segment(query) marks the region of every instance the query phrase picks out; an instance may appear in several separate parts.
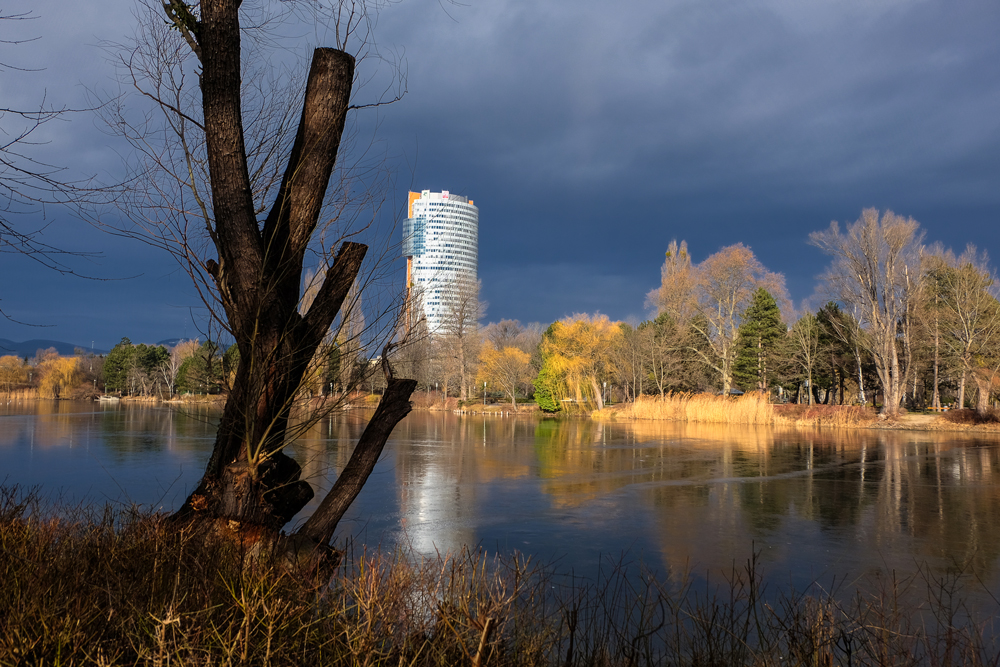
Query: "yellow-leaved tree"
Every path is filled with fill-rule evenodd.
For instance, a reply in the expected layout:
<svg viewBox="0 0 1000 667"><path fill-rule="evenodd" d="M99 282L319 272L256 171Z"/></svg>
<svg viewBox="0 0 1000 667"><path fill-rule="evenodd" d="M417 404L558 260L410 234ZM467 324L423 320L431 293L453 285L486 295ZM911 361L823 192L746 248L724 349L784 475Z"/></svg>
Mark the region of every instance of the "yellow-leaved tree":
<svg viewBox="0 0 1000 667"><path fill-rule="evenodd" d="M79 359L75 357L55 357L47 359L37 366L37 370L40 376L38 391L39 396L45 398L59 398L64 396L81 382L83 377Z"/></svg>
<svg viewBox="0 0 1000 667"><path fill-rule="evenodd" d="M585 314L575 314L553 323L545 333L541 345L543 360L543 370L549 382L554 384L555 393L571 398L579 405L594 403L600 411L604 406L602 386L617 337L622 335L618 323L611 322L607 316L597 313L592 316Z"/></svg>
<svg viewBox="0 0 1000 667"><path fill-rule="evenodd" d="M0 388L6 393L10 393L13 389L26 382L28 378L28 368L19 357L12 355L0 356Z"/></svg>
<svg viewBox="0 0 1000 667"><path fill-rule="evenodd" d="M477 378L478 382L486 382L501 389L505 395L509 396L514 410L517 411L516 396L517 389L523 384L530 382L534 375L530 354L515 347L506 346L499 350L492 345L484 345L481 350Z"/></svg>

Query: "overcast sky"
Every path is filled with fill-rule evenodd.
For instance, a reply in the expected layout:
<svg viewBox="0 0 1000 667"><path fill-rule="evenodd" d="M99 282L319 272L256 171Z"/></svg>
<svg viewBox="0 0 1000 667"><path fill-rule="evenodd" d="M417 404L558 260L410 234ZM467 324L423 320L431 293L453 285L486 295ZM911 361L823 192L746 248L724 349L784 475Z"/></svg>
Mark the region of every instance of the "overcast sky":
<svg viewBox="0 0 1000 667"><path fill-rule="evenodd" d="M670 239L687 240L695 262L736 241L749 245L768 268L785 274L793 302L811 297L826 259L805 241L810 231L857 219L864 207L888 208L920 221L929 239L960 249L972 241L1000 259L1000 3L993 1L883 0L489 0L458 5L436 0L404 0L383 10L375 32L380 51L402 55L408 92L401 102L368 114L361 123L378 122L379 146L394 165L401 204L408 189L448 190L471 197L480 209L480 272L490 320L552 321L572 313L601 311L614 319L645 318L644 294L657 285L664 254ZM198 335L189 310L198 303L184 275L160 251L100 233L61 210L46 209L48 240L73 250L100 251L103 256L75 266L101 281L62 276L13 255L0 255L0 308L17 320L54 326L39 329L0 320L0 339L53 338L107 349L124 335L137 342ZM131 1L109 0L96 5L65 0L12 1L3 12L34 11L35 21L0 21L0 38L38 37L25 45L0 45L0 62L41 71L0 70L3 106L48 104L85 108L88 90L113 91L116 84L104 41L120 41L134 32ZM121 177L122 147L86 112L45 128L46 145L35 148L46 161L113 180ZM326 34L316 29L300 36L301 54L324 41ZM377 95L378 80L358 93L360 103Z"/></svg>

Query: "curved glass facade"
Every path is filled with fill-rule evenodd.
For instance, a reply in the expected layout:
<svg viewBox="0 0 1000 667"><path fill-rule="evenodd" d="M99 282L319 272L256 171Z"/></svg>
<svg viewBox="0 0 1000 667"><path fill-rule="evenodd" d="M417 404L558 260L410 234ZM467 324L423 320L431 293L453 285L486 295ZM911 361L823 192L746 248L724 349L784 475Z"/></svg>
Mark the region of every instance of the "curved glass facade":
<svg viewBox="0 0 1000 667"><path fill-rule="evenodd" d="M466 197L452 194L447 191L435 192L425 191L409 193L409 216L403 227L402 255L407 258L407 286L412 310L422 309L431 333L437 332L446 320L460 285L475 284L478 278L478 208Z"/></svg>

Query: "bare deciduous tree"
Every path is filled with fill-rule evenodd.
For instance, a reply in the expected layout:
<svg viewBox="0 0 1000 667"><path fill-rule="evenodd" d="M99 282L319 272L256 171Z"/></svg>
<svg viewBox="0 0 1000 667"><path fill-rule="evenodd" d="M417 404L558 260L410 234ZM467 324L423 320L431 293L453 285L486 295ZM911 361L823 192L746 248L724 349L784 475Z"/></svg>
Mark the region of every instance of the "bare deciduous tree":
<svg viewBox="0 0 1000 667"><path fill-rule="evenodd" d="M458 380L460 389L459 399L468 401L474 393L473 383L477 373L476 369L481 341L480 336L479 321L485 314L487 304L479 299L481 282L465 278L459 278L442 290L445 313L437 330L430 333L436 340L439 360L444 368L445 374Z"/></svg>
<svg viewBox="0 0 1000 667"><path fill-rule="evenodd" d="M132 47L122 55L126 83L152 103L162 122L134 113L124 101L106 106L112 123L136 148L136 170L149 185L126 202L134 227L125 230L174 254L192 277L210 311L234 340L240 354L213 450L202 481L173 518L219 534L257 535L273 543L282 528L314 495L298 464L282 450L298 432L290 418L319 347L331 336L331 326L352 321L344 305L353 289L365 290L378 275L371 269L389 254L388 243L374 259L362 239L380 240L375 228L383 198L352 180L341 151L355 76L356 57L367 54L371 26L367 3L346 1L329 8L328 25L338 48L316 48L304 87L278 63L270 63L272 41L260 29L274 19L268 6L241 9L239 0L174 1L150 4ZM287 545L327 545L343 513L363 486L395 424L409 412L414 381L397 378L383 353L387 387L382 400L335 485ZM305 263L318 266L317 278L302 290ZM395 331L395 323L381 322L382 331ZM328 11L310 4L310 12Z"/></svg>
<svg viewBox="0 0 1000 667"><path fill-rule="evenodd" d="M689 350L701 357L702 361L718 373L723 392L728 394L732 386L732 370L738 333L744 312L757 289L764 288L781 303L787 302L783 275L769 271L760 263L749 248L740 243L723 248L693 268L685 246L676 247L672 244L662 271L662 283L658 297L659 312L669 314L679 325L693 329L706 345L690 345Z"/></svg>
<svg viewBox="0 0 1000 667"><path fill-rule="evenodd" d="M990 362L998 356L996 349L1000 341L1000 305L996 297L997 281L986 254L970 244L958 258L950 251L944 252L929 271L937 303L935 313L941 317L938 323L944 330L944 342L961 364L958 398L958 405L964 405L966 379L970 378L977 382L978 392L977 409L981 412L988 408L989 389L993 379L988 371L994 364Z"/></svg>
<svg viewBox="0 0 1000 667"><path fill-rule="evenodd" d="M813 371L819 356L819 335L820 331L816 316L806 311L792 327L789 333L792 345L792 352L791 359L802 371L805 376L808 389L808 405L814 405L814 392Z"/></svg>
<svg viewBox="0 0 1000 667"><path fill-rule="evenodd" d="M832 222L829 230L811 233L810 242L834 258L824 277L832 296L857 316L863 335L859 338L874 360L884 396L883 413L890 415L898 414L905 389L906 365L900 354L900 330L907 327L909 310L919 277L922 233L917 222L887 211L880 217L877 209L865 209L859 219L841 231L837 222Z"/></svg>

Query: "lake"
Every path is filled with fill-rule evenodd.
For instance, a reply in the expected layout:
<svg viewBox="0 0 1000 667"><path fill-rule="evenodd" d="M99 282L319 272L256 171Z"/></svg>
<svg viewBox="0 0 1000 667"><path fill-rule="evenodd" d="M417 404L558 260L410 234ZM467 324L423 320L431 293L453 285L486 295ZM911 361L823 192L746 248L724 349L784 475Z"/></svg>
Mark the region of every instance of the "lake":
<svg viewBox="0 0 1000 667"><path fill-rule="evenodd" d="M386 547L405 546L425 555L477 544L490 551L521 551L566 572L592 573L598 563L639 561L668 578L722 574L758 553L759 570L768 580L802 589L817 581L827 588L881 574L939 576L958 571L993 595L1000 595L1000 439L937 432L793 430L672 423L598 423L588 420L414 412L399 425L369 483L340 526L336 539ZM0 406L0 484L39 487L44 497L70 502L139 503L168 511L178 507L198 480L213 443L216 412L206 408L40 401ZM306 516L343 468L369 413L356 411L322 420L289 448L318 493Z"/></svg>

